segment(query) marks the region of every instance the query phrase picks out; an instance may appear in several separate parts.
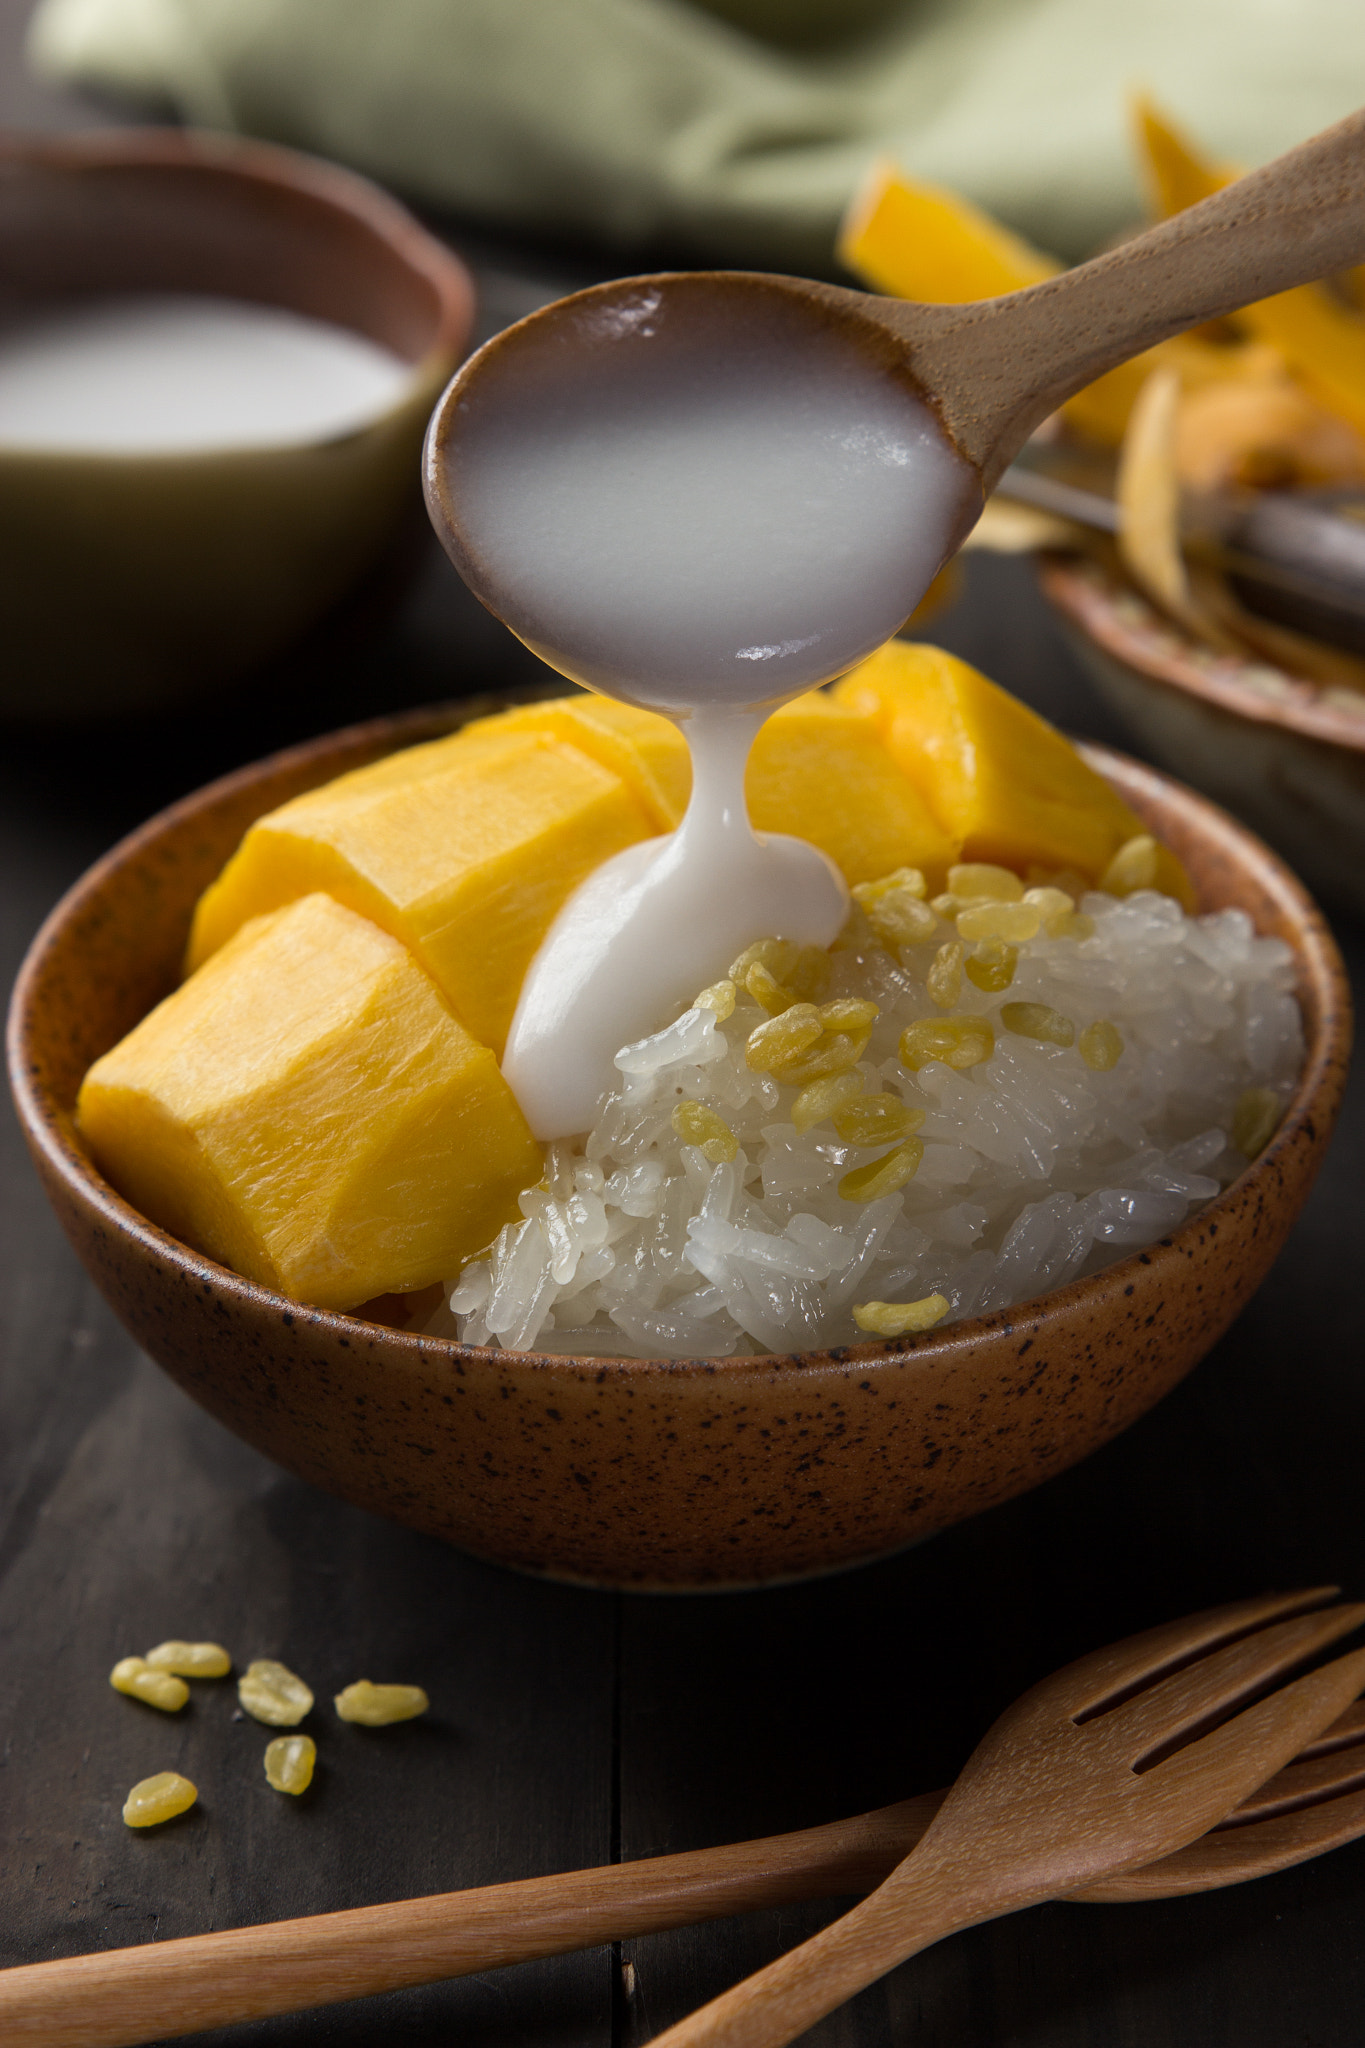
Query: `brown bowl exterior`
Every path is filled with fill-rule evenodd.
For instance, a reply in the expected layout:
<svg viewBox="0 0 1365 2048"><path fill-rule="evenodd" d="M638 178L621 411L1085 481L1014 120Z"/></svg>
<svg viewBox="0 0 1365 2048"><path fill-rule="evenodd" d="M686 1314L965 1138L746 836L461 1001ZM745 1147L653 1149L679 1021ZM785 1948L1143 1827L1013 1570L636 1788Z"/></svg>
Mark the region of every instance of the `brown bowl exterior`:
<svg viewBox="0 0 1365 2048"><path fill-rule="evenodd" d="M1145 751L1251 823L1320 893L1365 915L1365 697L1354 703L1254 662L1214 657L1153 611L1135 608L1131 586L1084 560L1049 554L1040 560L1040 585L1092 682Z"/></svg>
<svg viewBox="0 0 1365 2048"><path fill-rule="evenodd" d="M1340 1103L1350 1039L1350 996L1339 956L1314 904L1272 854L1216 808L1149 769L1095 747L1087 755L1185 861L1206 907L1238 906L1295 949L1308 1046L1306 1068L1283 1124L1265 1154L1213 1204L1149 1249L1031 1303L921 1336L814 1354L688 1361L574 1359L473 1349L302 1306L248 1282L152 1227L100 1178L74 1134L72 1111L84 1070L175 984L193 905L253 818L304 788L498 707L488 699L377 722L314 742L232 775L163 813L112 851L72 889L37 936L16 986L9 1025L9 1065L20 1116L43 1184L77 1253L126 1327L183 1388L230 1429L292 1472L340 1496L504 1564L619 1587L687 1589L763 1582L844 1566L889 1552L1032 1487L1112 1438L1169 1390L1211 1348L1267 1272L1311 1186Z"/></svg>
<svg viewBox="0 0 1365 2048"><path fill-rule="evenodd" d="M142 711L201 691L267 659L301 636L376 562L419 497L419 454L429 411L471 337L475 294L464 265L399 206L361 178L289 151L229 138L156 130L57 138L0 138L0 269L8 290L40 301L53 295L141 291L206 292L282 306L365 334L414 366L400 402L356 431L290 446L144 455L0 450L0 608L6 635L0 715L45 721Z"/></svg>

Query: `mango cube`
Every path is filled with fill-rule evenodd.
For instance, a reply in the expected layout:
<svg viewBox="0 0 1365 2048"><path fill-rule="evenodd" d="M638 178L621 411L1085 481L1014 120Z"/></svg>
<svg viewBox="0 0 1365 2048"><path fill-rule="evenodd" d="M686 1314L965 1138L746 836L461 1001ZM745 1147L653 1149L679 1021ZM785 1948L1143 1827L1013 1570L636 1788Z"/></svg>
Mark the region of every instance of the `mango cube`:
<svg viewBox="0 0 1365 2048"><path fill-rule="evenodd" d="M549 733L513 731L483 739L461 735L417 750L405 773L401 757L374 765L291 801L257 822L197 907L187 958L191 970L211 956L247 919L321 890L408 945L471 1034L500 1055L526 970L564 900L599 863L658 829L619 776Z"/></svg>
<svg viewBox="0 0 1365 2048"><path fill-rule="evenodd" d="M688 746L679 727L666 717L590 692L524 706L466 726L465 738L490 743L502 735L519 732L547 733L576 748L621 778L643 807L658 833L672 832L683 816L691 790L691 764Z"/></svg>
<svg viewBox="0 0 1365 2048"><path fill-rule="evenodd" d="M958 854L959 839L941 823L916 784L904 772L883 743L875 713L811 692L777 711L759 733L748 766L745 791L755 829L796 835L816 845L836 863L850 885L877 879L903 866L921 867L936 883Z"/></svg>
<svg viewBox="0 0 1365 2048"><path fill-rule="evenodd" d="M1031 868L1074 869L1092 880L1102 873L1119 846L1145 829L1133 811L1080 757L1069 741L1038 715L955 656L923 644L893 640L835 685L835 702L871 717L895 765L918 787L945 832L959 843L963 861L997 863L1023 874Z"/></svg>
<svg viewBox="0 0 1365 2048"><path fill-rule="evenodd" d="M78 1127L103 1173L150 1220L251 1279L324 1308L350 1308L379 1294L419 1289L453 1272L517 1214L517 1194L541 1175L542 1156L491 1054L459 1024L408 949L377 926L319 892L247 924L205 965L89 1070L77 1104Z"/></svg>

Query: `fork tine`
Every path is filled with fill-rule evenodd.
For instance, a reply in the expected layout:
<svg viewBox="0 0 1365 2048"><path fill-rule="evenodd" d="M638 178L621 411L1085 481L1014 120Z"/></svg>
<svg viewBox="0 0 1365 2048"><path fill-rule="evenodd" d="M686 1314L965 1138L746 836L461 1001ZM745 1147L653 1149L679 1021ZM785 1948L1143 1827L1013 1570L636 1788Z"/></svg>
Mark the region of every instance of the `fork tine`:
<svg viewBox="0 0 1365 2048"><path fill-rule="evenodd" d="M1305 1760L1300 1756L1251 1794L1218 1826L1223 1829L1239 1829L1365 1788L1365 1748L1358 1744L1349 1749L1339 1749L1327 1755Z"/></svg>
<svg viewBox="0 0 1365 2048"><path fill-rule="evenodd" d="M1277 1620L1319 1608L1337 1596L1339 1587L1325 1586L1277 1595L1265 1595L1217 1607L1143 1632L1072 1663L1035 1689L1035 1697L1049 1700L1078 1722L1117 1704L1132 1691L1148 1685L1188 1661Z"/></svg>
<svg viewBox="0 0 1365 2048"><path fill-rule="evenodd" d="M1299 1755L1298 1761L1305 1761L1365 1741L1365 1702L1357 1701L1314 1742L1306 1745Z"/></svg>
<svg viewBox="0 0 1365 2048"><path fill-rule="evenodd" d="M1252 1825L1215 1830L1166 1857L1102 1881L1070 1896L1076 1901L1088 1904L1126 1903L1202 1892L1269 1874L1301 1863L1365 1835L1365 1789L1333 1799L1314 1803Z"/></svg>
<svg viewBox="0 0 1365 2048"><path fill-rule="evenodd" d="M1214 1717L1225 1714L1256 1696L1271 1682L1365 1621L1365 1604L1349 1604L1283 1621L1244 1636L1181 1668L1103 1715L1104 1734L1110 1741L1130 1748L1135 1769L1148 1768L1165 1745L1189 1738ZM1353 1696L1347 1692L1342 1706Z"/></svg>
<svg viewBox="0 0 1365 2048"><path fill-rule="evenodd" d="M1347 1708L1365 1686L1365 1649L1357 1649L1294 1681L1182 1747L1151 1767L1143 1781L1168 1793L1175 1807L1210 1815L1202 1827L1226 1816L1258 1786L1289 1764L1300 1749ZM1196 1826L1190 1828L1186 1840L1204 1829ZM1219 1811L1216 1803L1225 1793L1228 1799Z"/></svg>

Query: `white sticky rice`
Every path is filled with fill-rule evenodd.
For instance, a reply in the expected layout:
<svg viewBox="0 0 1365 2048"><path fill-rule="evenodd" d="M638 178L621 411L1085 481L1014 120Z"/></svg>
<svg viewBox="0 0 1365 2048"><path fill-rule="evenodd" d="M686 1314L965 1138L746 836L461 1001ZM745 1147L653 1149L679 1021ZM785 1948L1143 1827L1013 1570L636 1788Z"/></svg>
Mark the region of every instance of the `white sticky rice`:
<svg viewBox="0 0 1365 2048"><path fill-rule="evenodd" d="M869 997L881 1010L858 1068L867 1092L886 1092L922 1114L923 1159L904 1187L866 1203L839 1195L839 1181L879 1149L843 1143L829 1120L798 1134L790 1114L798 1090L746 1064L746 1041L767 1014L742 988L729 1019L698 1007L616 1057L621 1079L588 1135L550 1147L544 1182L521 1196L522 1218L451 1282L450 1300L428 1327L469 1344L582 1355L697 1356L817 1349L869 1341L853 1319L855 1305L946 1299L941 1324L1034 1298L1158 1239L1225 1187L1248 1163L1232 1142L1234 1114L1250 1089L1269 1092L1282 1111L1304 1059L1290 948L1256 933L1237 909L1191 919L1169 898L1146 889L1121 900L1095 891L1080 901L1094 935L1033 938L1019 945L1014 980L994 994L964 979L952 1013L990 1019L996 1038L991 1058L960 1071L935 1060L911 1073L897 1053L907 1023L942 1018L925 978L951 923L922 943L886 950L856 917L832 956L828 997ZM1092 1071L1078 1050L1014 1034L1000 1013L1018 1002L1048 1005L1083 1030L1098 1019L1116 1027L1124 1049L1110 1071ZM739 1142L735 1158L715 1164L674 1131L673 1112L685 1101L714 1109Z"/></svg>

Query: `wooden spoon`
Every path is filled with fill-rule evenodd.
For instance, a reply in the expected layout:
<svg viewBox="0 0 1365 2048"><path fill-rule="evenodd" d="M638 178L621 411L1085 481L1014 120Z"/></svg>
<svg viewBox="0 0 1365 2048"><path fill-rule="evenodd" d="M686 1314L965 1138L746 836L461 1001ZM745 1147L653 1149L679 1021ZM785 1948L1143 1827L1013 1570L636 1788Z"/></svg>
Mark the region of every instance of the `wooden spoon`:
<svg viewBox="0 0 1365 2048"><path fill-rule="evenodd" d="M1335 1719L1365 1682L1365 1651L1358 1650L1236 1712L1276 1677L1365 1617L1365 1607L1339 1608L1246 1632L1262 1602L1160 1628L1079 1661L1031 1690L999 1719L974 1752L918 1846L870 1897L821 1932L656 2038L660 2048L780 2048L890 1969L949 1933L1050 1898L1063 1896L1180 1849L1220 1818L1325 1726L1304 1722L1331 1698Z"/></svg>
<svg viewBox="0 0 1365 2048"><path fill-rule="evenodd" d="M841 1821L755 1841L69 1958L0 1972L0 2031L6 2040L54 2048L111 2048L467 1974L776 1905L872 1890L916 1847L948 1795L943 1789ZM1169 1857L1070 1895L1079 1902L1117 1902L1214 1889L1279 1870L1365 1834L1365 1707L1356 1704L1297 1753L1294 1762L1252 1794L1218 1828ZM1267 1621L1311 1608L1331 1596L1324 1590L1266 1600L1230 1611L1245 1625L1248 1611Z"/></svg>
<svg viewBox="0 0 1365 2048"><path fill-rule="evenodd" d="M569 387L593 364L609 366L601 386L610 405L612 352L657 329L694 341L699 375L772 325L775 301L784 302L783 318L815 337L833 327L883 369L906 377L933 409L980 488L964 490L943 554L959 544L979 514L981 504L1030 433L1067 398L1113 366L1194 325L1349 266L1365 256L1365 110L1361 110L1229 187L1111 251L1034 286L996 299L957 305L932 305L884 298L811 281L741 272L692 272L619 279L553 303L496 336L464 364L433 415L426 455L427 497L436 530L466 579L488 606L523 632L508 564L492 558L461 501L455 454L462 434L496 408L500 419L514 419L518 400Z"/></svg>

